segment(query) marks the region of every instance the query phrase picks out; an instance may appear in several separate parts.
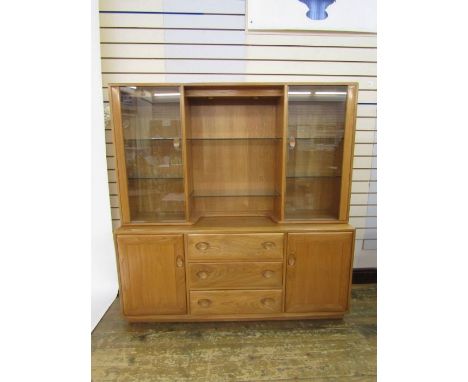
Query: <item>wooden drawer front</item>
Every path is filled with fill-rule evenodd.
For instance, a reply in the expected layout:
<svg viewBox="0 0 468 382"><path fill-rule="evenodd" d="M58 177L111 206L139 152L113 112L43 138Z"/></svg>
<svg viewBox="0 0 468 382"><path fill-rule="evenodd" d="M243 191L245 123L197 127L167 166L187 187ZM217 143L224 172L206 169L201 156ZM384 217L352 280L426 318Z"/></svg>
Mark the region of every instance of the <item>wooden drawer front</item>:
<svg viewBox="0 0 468 382"><path fill-rule="evenodd" d="M200 234L192 234L188 235L188 256L189 260L268 260L282 260L283 256L283 234L210 234L206 235Z"/></svg>
<svg viewBox="0 0 468 382"><path fill-rule="evenodd" d="M191 314L196 315L212 315L235 314L273 313L281 312L282 302L282 290L243 290L241 291L190 291L190 298Z"/></svg>
<svg viewBox="0 0 468 382"><path fill-rule="evenodd" d="M190 288L201 289L240 288L282 288L283 263L277 262L245 262L243 263L237 262L235 263L193 263L189 264L189 282Z"/></svg>

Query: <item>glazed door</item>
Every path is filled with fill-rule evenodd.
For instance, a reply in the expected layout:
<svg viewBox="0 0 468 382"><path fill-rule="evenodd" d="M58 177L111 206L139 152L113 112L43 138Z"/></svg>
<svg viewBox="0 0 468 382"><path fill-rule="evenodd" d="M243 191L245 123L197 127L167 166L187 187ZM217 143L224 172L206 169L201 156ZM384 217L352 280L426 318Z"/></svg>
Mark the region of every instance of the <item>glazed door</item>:
<svg viewBox="0 0 468 382"><path fill-rule="evenodd" d="M351 156L351 132L348 124L347 129L347 109L353 109L349 106L353 100L353 93L349 96L347 86L288 86L288 120L286 150L287 155L286 172L285 220L344 220L347 213L347 207L340 208L340 203L348 198L346 185L349 181L349 162L347 158Z"/></svg>
<svg viewBox="0 0 468 382"><path fill-rule="evenodd" d="M120 160L119 171L120 182L122 186L121 193L128 189L128 195L122 195L122 209L124 222L176 222L185 220L185 208L183 150L183 144L181 126L181 108L179 87L123 86L115 89L114 97L118 116L115 120L117 150L121 150L118 156Z"/></svg>
<svg viewBox="0 0 468 382"><path fill-rule="evenodd" d="M348 306L350 279L352 264L353 233L349 232L337 233L288 234L288 250L286 278L286 312L343 312L347 310Z"/></svg>
<svg viewBox="0 0 468 382"><path fill-rule="evenodd" d="M185 266L182 235L136 235L134 236L118 236L117 241L118 245L121 294L124 314L128 316L171 314L186 314Z"/></svg>

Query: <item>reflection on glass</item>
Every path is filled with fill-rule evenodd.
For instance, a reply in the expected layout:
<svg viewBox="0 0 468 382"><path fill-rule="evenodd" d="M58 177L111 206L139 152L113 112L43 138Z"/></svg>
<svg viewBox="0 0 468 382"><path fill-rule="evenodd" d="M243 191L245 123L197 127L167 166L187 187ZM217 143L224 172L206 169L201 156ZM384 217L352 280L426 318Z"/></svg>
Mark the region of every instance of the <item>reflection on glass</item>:
<svg viewBox="0 0 468 382"><path fill-rule="evenodd" d="M288 116L287 151L285 212L286 219L297 220L320 219L337 219L340 197L341 171L343 156L343 143L347 90L346 86L290 86L288 94Z"/></svg>
<svg viewBox="0 0 468 382"><path fill-rule="evenodd" d="M161 221L184 220L184 200L183 171L181 145L180 100L179 87L120 87L120 94L122 117L122 123L128 184L130 215L132 221L147 221L152 222Z"/></svg>

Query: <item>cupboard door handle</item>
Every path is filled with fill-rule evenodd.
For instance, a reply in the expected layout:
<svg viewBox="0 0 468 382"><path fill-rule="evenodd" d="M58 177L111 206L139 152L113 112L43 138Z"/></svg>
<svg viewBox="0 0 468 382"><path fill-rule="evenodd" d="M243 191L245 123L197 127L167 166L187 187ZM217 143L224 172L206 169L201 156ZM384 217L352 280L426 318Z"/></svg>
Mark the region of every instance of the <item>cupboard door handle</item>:
<svg viewBox="0 0 468 382"><path fill-rule="evenodd" d="M210 244L206 242L199 242L194 246L199 250L204 251L210 248Z"/></svg>
<svg viewBox="0 0 468 382"><path fill-rule="evenodd" d="M295 264L296 259L295 259L294 255L290 255L290 257L288 259L288 265L290 266L294 266Z"/></svg>
<svg viewBox="0 0 468 382"><path fill-rule="evenodd" d="M274 275L274 271L268 270L264 270L262 274L264 278L270 278Z"/></svg>
<svg viewBox="0 0 468 382"><path fill-rule="evenodd" d="M202 279L206 279L208 277L208 273L204 271L200 271L196 274L198 278Z"/></svg>
<svg viewBox="0 0 468 382"><path fill-rule="evenodd" d="M262 243L262 247L267 250L270 249L274 248L276 246L274 242L267 241Z"/></svg>
<svg viewBox="0 0 468 382"><path fill-rule="evenodd" d="M209 307L211 304L211 300L207 299L202 299L198 300L198 305L204 308Z"/></svg>
<svg viewBox="0 0 468 382"><path fill-rule="evenodd" d="M177 267L181 268L182 266L183 268L184 263L182 258L179 256L178 258L177 256L176 263Z"/></svg>
<svg viewBox="0 0 468 382"><path fill-rule="evenodd" d="M262 305L267 306L272 306L275 302L276 301L272 298L265 298L261 299L261 301Z"/></svg>

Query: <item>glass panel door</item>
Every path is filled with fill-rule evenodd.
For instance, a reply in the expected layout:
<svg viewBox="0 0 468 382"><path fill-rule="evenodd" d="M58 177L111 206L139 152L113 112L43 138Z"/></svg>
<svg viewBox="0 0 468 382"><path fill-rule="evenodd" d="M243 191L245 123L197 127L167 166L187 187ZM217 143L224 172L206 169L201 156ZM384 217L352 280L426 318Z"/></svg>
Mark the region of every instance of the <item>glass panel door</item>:
<svg viewBox="0 0 468 382"><path fill-rule="evenodd" d="M180 221L185 219L184 189L181 134L180 113L180 93L178 87L129 87L120 87L120 96L126 167L127 172L130 220L134 222Z"/></svg>
<svg viewBox="0 0 468 382"><path fill-rule="evenodd" d="M288 93L288 128L286 144L287 150L285 213L285 218L289 220L332 219L338 219L340 199L341 177L343 154L343 144L346 110L347 86L290 86Z"/></svg>

